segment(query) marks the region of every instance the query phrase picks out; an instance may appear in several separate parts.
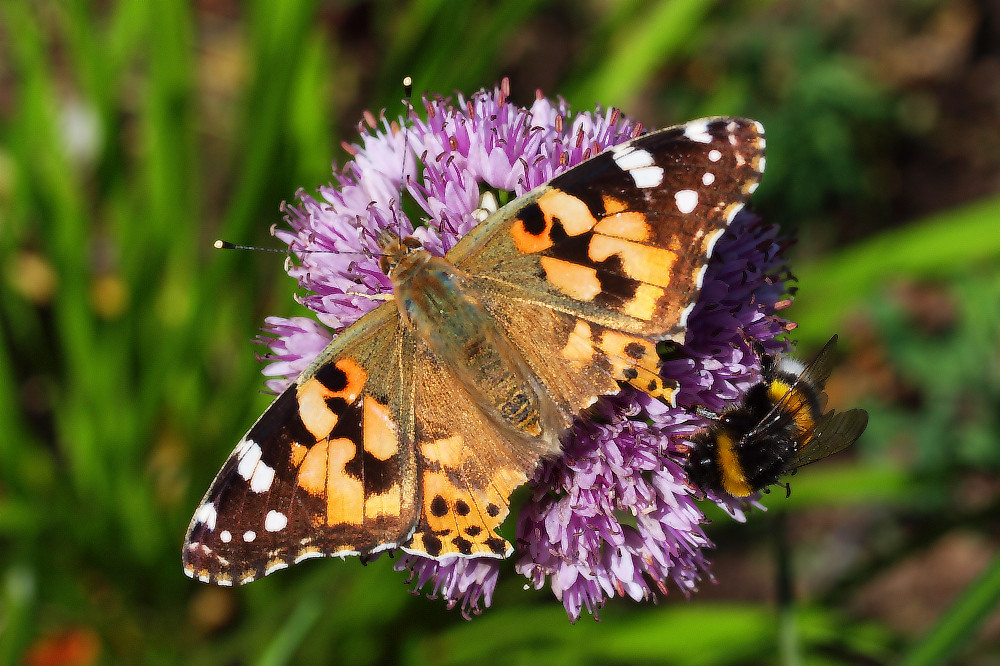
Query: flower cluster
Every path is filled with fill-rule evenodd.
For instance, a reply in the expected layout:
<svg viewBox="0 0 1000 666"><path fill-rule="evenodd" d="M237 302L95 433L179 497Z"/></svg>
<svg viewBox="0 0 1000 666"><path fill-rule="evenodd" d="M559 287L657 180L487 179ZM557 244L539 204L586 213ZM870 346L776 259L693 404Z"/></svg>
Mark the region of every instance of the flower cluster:
<svg viewBox="0 0 1000 666"><path fill-rule="evenodd" d="M325 326L306 318L268 318L265 342L271 348L268 387L277 392L290 383L331 339L330 329L340 331L379 304L371 295L392 289L375 256L378 232L386 228L417 237L430 252L443 254L477 222L474 214L486 189L516 198L602 150L636 136L642 129L613 111L572 113L566 104L538 95L529 109L509 103L506 81L498 89L455 99L423 99L426 115L413 113L400 124L366 114L359 145L346 146L352 157L331 186L319 188L319 199L300 191L297 205L284 208L289 228L274 231L300 259L288 269L307 295L300 298ZM592 419L579 420L565 439L563 456L541 466L531 484L532 494L516 517L516 569L538 589L548 584L573 621L617 595L640 600L667 593L670 579L685 595L694 590L701 576L710 576L704 550L711 545L700 527L704 520L679 465L679 442L706 423L682 407L671 407L627 387L618 395L598 402ZM783 246L776 229L748 213L740 213L717 245L699 301L689 320L685 345L679 345L664 363L663 374L681 383L677 404L720 410L758 377L755 357L742 345L741 331L776 351L784 345L773 338L792 326L774 314L784 305ZM409 570L418 590L426 586L467 615L490 605L501 562L486 558L455 558L441 562L405 554L395 568ZM401 191L413 199L425 224L416 228L399 203ZM726 497L711 497L740 521L745 505Z"/></svg>

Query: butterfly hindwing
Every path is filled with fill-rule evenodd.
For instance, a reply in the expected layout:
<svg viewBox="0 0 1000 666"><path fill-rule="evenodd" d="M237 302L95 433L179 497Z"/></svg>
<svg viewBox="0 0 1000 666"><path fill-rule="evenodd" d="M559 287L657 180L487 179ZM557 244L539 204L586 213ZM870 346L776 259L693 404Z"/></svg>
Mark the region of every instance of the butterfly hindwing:
<svg viewBox="0 0 1000 666"><path fill-rule="evenodd" d="M416 378L415 404L416 436L423 514L411 541L405 550L433 557L464 556L506 557L513 551L510 545L496 531L509 513L509 495L529 478L541 458L552 453L540 439L526 437L496 418L458 383L449 370L419 345L412 362Z"/></svg>

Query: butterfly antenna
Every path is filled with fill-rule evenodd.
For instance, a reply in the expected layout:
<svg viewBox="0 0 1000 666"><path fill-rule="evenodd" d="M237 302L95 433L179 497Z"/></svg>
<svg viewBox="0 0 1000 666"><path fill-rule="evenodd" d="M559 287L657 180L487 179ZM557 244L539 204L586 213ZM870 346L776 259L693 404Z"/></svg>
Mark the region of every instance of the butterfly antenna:
<svg viewBox="0 0 1000 666"><path fill-rule="evenodd" d="M404 193L407 185L406 163L409 147L409 136L408 125L413 113L412 98L413 84L412 77L408 75L402 79L404 94L404 102L406 110L401 129L403 133L403 149L401 157L401 174L400 187L398 195L397 208L401 213ZM394 211L394 217L396 215L397 237L402 238L401 218Z"/></svg>
<svg viewBox="0 0 1000 666"><path fill-rule="evenodd" d="M284 248L275 248L238 244L219 239L212 244L216 249L235 250L265 252L285 254L293 253L298 254L320 254L331 253L341 255L362 255L369 259L382 256L382 253L374 253L367 249L363 251L356 252L333 249L314 249L294 248L290 247Z"/></svg>
<svg viewBox="0 0 1000 666"><path fill-rule="evenodd" d="M217 249L242 250L268 252L285 254L289 252L291 248L274 248L237 244L220 239L213 242L213 246Z"/></svg>

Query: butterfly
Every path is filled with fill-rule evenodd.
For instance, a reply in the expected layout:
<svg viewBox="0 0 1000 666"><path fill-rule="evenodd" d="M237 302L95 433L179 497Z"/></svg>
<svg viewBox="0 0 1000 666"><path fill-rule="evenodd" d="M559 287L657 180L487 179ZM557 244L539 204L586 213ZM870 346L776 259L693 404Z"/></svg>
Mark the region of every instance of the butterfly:
<svg viewBox="0 0 1000 666"><path fill-rule="evenodd" d="M807 366L790 357L768 355L758 341L750 344L761 365L761 381L748 388L738 401L718 415L700 408L696 411L714 421L710 426L692 435L684 464L690 481L702 491L724 492L737 497L746 497L777 483L782 476L847 448L861 436L868 424L868 413L861 409L824 412L825 395L823 389L833 367L837 338L835 334Z"/></svg>
<svg viewBox="0 0 1000 666"><path fill-rule="evenodd" d="M765 165L763 128L758 122L740 118L708 118L638 136L569 169L488 216L442 257L432 255L415 239L384 230L378 237L382 269L391 281L394 296L343 331L271 405L238 443L193 515L183 548L184 571L192 578L221 585L243 584L311 557L359 555L364 558L395 549L439 560L454 557L509 557L514 548L496 531L509 513L509 495L530 478L541 461L559 455L561 437L582 411L627 383L655 397L671 401L677 384L660 376L656 342L682 339L715 243L758 186Z"/></svg>

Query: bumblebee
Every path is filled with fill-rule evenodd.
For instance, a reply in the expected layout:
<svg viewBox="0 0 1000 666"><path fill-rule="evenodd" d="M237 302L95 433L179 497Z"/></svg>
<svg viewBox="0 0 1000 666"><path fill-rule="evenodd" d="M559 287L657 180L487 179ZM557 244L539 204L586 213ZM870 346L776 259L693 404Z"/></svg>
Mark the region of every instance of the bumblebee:
<svg viewBox="0 0 1000 666"><path fill-rule="evenodd" d="M836 334L827 343L812 362L805 366L797 360L768 354L758 341L749 343L760 361L761 381L748 389L739 401L719 414L701 407L695 408L695 412L715 422L688 439L688 454L684 464L690 483L703 492L727 493L736 497L746 497L779 482L781 476L847 448L860 437L868 424L868 413L860 408L839 413L833 411L823 412L826 399L823 388L833 366L837 338Z"/></svg>

